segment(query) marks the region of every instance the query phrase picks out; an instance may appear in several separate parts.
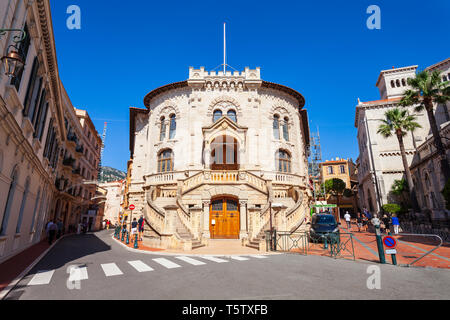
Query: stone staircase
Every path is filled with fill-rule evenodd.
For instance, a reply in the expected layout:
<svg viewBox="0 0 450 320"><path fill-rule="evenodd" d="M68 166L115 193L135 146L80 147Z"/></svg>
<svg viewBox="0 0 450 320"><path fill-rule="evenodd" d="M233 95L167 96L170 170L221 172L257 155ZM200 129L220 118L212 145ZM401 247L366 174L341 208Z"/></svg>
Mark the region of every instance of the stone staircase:
<svg viewBox="0 0 450 320"><path fill-rule="evenodd" d="M245 245L248 247L253 248L257 250L259 250L260 243L264 241L265 241L265 231L270 229L269 222L261 229L261 230L255 238L249 240L249 242Z"/></svg>
<svg viewBox="0 0 450 320"><path fill-rule="evenodd" d="M191 241L192 245L192 249L193 249L199 248L205 246L205 245L204 243L203 245L199 239L195 239L188 229L184 226L179 217L178 218L177 216L175 229L177 234L182 240L187 241Z"/></svg>

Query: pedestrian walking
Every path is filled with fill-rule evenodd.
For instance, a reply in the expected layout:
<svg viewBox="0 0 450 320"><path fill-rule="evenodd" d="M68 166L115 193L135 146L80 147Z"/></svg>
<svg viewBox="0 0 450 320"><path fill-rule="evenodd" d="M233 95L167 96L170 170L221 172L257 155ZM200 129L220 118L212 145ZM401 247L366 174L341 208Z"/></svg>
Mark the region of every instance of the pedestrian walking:
<svg viewBox="0 0 450 320"><path fill-rule="evenodd" d="M59 219L57 223L57 234L56 238L59 239L62 234L63 226L62 220Z"/></svg>
<svg viewBox="0 0 450 320"><path fill-rule="evenodd" d="M105 219L102 223L102 228L103 230L106 229L106 221Z"/></svg>
<svg viewBox="0 0 450 320"><path fill-rule="evenodd" d="M142 241L142 237L144 230L144 219L142 215L141 216L139 220L138 220L139 236L139 240Z"/></svg>
<svg viewBox="0 0 450 320"><path fill-rule="evenodd" d="M79 222L77 228L77 234L80 234L82 229L82 225L81 222Z"/></svg>
<svg viewBox="0 0 450 320"><path fill-rule="evenodd" d="M49 245L51 245L54 239L58 228L56 224L51 220L47 225L47 232Z"/></svg>
<svg viewBox="0 0 450 320"><path fill-rule="evenodd" d="M399 233L399 227L400 225L398 217L394 214L391 219L391 222L394 228L394 233L397 234Z"/></svg>
<svg viewBox="0 0 450 320"><path fill-rule="evenodd" d="M350 232L351 230L351 217L349 213L348 212L347 210L346 213L344 216L344 218L347 224L347 228Z"/></svg>
<svg viewBox="0 0 450 320"><path fill-rule="evenodd" d="M106 229L109 230L110 228L110 221L108 220L106 220Z"/></svg>
<svg viewBox="0 0 450 320"><path fill-rule="evenodd" d="M382 218L383 224L384 224L384 228L386 233L390 232L390 220L387 214L384 214Z"/></svg>
<svg viewBox="0 0 450 320"><path fill-rule="evenodd" d="M357 214L356 223L357 221L358 232L360 232L362 227L363 220L361 216L361 214L359 211Z"/></svg>
<svg viewBox="0 0 450 320"><path fill-rule="evenodd" d="M132 236L138 233L138 221L137 223L136 218L134 218L132 223L131 224L131 234ZM132 242L133 240L135 238L132 238Z"/></svg>

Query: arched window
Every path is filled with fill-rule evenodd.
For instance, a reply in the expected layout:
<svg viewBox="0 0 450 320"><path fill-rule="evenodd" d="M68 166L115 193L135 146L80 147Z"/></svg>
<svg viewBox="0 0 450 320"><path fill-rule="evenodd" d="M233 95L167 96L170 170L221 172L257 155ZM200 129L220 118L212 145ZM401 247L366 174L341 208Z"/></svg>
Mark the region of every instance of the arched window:
<svg viewBox="0 0 450 320"><path fill-rule="evenodd" d="M398 78L396 81L396 86L399 87L400 87L400 82Z"/></svg>
<svg viewBox="0 0 450 320"><path fill-rule="evenodd" d="M173 171L173 154L172 150L168 149L161 151L158 156L158 172L160 173Z"/></svg>
<svg viewBox="0 0 450 320"><path fill-rule="evenodd" d="M222 116L222 111L220 110L215 110L213 114L213 122L215 122L219 120Z"/></svg>
<svg viewBox="0 0 450 320"><path fill-rule="evenodd" d="M289 141L289 133L288 124L289 120L286 116L284 119L283 126L283 136L284 140Z"/></svg>
<svg viewBox="0 0 450 320"><path fill-rule="evenodd" d="M395 83L394 80L391 80L391 88L394 88L395 87Z"/></svg>
<svg viewBox="0 0 450 320"><path fill-rule="evenodd" d="M0 235L3 235L2 236L6 234L9 217L13 203L13 200L17 185L18 176L18 172L16 168L15 167L11 175L12 182L11 182L8 194L6 203L2 220L0 228Z"/></svg>
<svg viewBox="0 0 450 320"><path fill-rule="evenodd" d="M165 139L166 131L166 127L165 118L163 117L161 118L160 135L160 141L163 141Z"/></svg>
<svg viewBox="0 0 450 320"><path fill-rule="evenodd" d="M279 124L280 120L278 115L274 115L273 124L273 130L274 138L278 140L280 139L280 135Z"/></svg>
<svg viewBox="0 0 450 320"><path fill-rule="evenodd" d="M29 176L26 180L24 191L23 195L17 223L16 228L16 234L20 233L22 221L23 219L23 214L25 209L26 203L28 197L30 181L30 180Z"/></svg>
<svg viewBox="0 0 450 320"><path fill-rule="evenodd" d="M227 115L233 122L237 122L237 118L236 113L234 110L228 110Z"/></svg>
<svg viewBox="0 0 450 320"><path fill-rule="evenodd" d="M406 82L404 78L402 80L402 86L406 86Z"/></svg>
<svg viewBox="0 0 450 320"><path fill-rule="evenodd" d="M283 150L279 150L277 154L277 162L278 162L277 166L278 172L290 173L291 171L291 157L287 151Z"/></svg>
<svg viewBox="0 0 450 320"><path fill-rule="evenodd" d="M176 134L176 118L175 114L171 114L173 115L170 115L170 124L169 135L169 139L174 139Z"/></svg>
<svg viewBox="0 0 450 320"><path fill-rule="evenodd" d="M238 158L238 154L237 152L238 148L236 139L225 135L216 138L211 144L211 170L235 170L239 169Z"/></svg>

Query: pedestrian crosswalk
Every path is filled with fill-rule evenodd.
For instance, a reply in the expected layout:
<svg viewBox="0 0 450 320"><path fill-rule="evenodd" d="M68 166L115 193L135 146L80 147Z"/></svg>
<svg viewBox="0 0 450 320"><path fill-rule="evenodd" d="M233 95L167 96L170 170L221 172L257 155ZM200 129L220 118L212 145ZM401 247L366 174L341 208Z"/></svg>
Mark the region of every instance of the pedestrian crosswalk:
<svg viewBox="0 0 450 320"><path fill-rule="evenodd" d="M194 266L194 267L206 265L209 263L226 263L234 261L248 261L253 259L265 259L270 256L265 255L250 255L246 256L229 256L225 257L207 256L176 256L164 258L160 257L146 260L147 261L137 260L128 261L121 263L109 262L98 265L89 265L90 269L94 268L103 270L102 274L106 277L110 277L121 276L129 272L129 270L133 270L139 273L161 270L162 269L173 269L182 268L186 266ZM68 278L68 282L75 282L89 279L88 268L86 265L72 265L67 268ZM27 286L47 285L51 283L52 278L56 270L41 270L34 274L28 282Z"/></svg>

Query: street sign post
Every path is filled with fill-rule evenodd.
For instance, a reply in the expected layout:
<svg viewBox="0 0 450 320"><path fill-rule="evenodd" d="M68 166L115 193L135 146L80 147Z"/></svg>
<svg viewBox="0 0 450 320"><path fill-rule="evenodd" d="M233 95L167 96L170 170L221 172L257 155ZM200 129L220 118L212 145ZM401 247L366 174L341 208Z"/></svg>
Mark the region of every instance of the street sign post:
<svg viewBox="0 0 450 320"><path fill-rule="evenodd" d="M392 263L395 265L397 265L396 255L397 251L396 252L397 241L396 239L389 235L383 238L383 242L384 246L388 249L385 250L386 254L387 254L391 255Z"/></svg>

